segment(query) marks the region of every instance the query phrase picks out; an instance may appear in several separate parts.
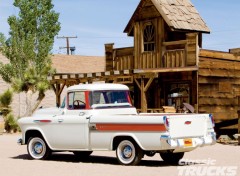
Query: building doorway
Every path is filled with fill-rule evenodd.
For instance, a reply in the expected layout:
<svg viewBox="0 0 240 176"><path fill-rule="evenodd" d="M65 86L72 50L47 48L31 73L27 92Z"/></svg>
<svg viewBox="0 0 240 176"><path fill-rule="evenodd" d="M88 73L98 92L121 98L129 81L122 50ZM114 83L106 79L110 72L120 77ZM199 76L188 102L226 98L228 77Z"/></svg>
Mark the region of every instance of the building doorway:
<svg viewBox="0 0 240 176"><path fill-rule="evenodd" d="M165 87L165 103L167 106L171 106L175 107L177 111L181 111L181 110L183 107L183 103L186 103L191 104L191 98L190 100L191 90L190 88L191 84L189 83L178 83L174 82L172 83L167 83Z"/></svg>

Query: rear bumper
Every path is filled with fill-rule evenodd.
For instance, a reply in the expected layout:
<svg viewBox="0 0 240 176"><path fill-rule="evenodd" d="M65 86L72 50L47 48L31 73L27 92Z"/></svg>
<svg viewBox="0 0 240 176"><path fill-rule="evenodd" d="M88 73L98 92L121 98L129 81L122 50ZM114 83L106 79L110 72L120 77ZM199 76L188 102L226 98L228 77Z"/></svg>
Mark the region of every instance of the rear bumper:
<svg viewBox="0 0 240 176"><path fill-rule="evenodd" d="M207 135L208 136L200 137L180 138L176 139L172 139L170 136L166 135L162 135L160 139L161 143L162 149L170 150L171 149L176 149L174 150L178 152L183 151L190 151L196 148L196 147L200 147L210 145L212 145L216 143L216 133L214 132L212 132Z"/></svg>

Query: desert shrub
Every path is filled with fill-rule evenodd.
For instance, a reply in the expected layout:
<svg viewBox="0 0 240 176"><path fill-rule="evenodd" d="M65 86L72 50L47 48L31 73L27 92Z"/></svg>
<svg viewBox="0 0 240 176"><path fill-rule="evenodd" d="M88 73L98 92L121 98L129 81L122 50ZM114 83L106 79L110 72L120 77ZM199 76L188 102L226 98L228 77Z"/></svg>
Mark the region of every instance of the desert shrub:
<svg viewBox="0 0 240 176"><path fill-rule="evenodd" d="M11 103L13 99L13 92L9 89L4 92L5 93L0 94L0 110L4 118L9 114L12 110L10 106Z"/></svg>
<svg viewBox="0 0 240 176"><path fill-rule="evenodd" d="M8 132L13 132L11 131L15 132L19 131L19 127L17 123L17 121L14 117L13 114L9 113L11 114L8 114L5 118L5 130Z"/></svg>
<svg viewBox="0 0 240 176"><path fill-rule="evenodd" d="M3 116L5 124L4 126L6 131L9 132L17 132L19 129L17 122L13 115L12 113L11 115L12 110L10 104L12 103L13 97L13 92L9 89L4 92L5 93L0 94L0 110Z"/></svg>

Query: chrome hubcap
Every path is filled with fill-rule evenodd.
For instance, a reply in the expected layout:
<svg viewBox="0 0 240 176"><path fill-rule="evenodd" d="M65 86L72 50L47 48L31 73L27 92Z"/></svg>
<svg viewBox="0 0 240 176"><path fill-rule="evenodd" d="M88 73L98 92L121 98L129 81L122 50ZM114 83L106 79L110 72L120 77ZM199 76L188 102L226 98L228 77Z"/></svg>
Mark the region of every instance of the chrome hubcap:
<svg viewBox="0 0 240 176"><path fill-rule="evenodd" d="M130 158L132 155L132 148L129 146L125 146L123 150L123 154L124 158Z"/></svg>
<svg viewBox="0 0 240 176"><path fill-rule="evenodd" d="M41 143L37 143L33 146L35 147L33 148L35 153L38 154L40 154L43 150L43 145Z"/></svg>

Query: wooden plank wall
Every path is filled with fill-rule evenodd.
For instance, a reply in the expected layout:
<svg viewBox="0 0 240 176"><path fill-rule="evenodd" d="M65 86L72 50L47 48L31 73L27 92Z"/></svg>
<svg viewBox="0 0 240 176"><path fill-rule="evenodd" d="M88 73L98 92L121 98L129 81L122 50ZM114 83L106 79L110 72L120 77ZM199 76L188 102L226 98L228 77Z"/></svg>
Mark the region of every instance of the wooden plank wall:
<svg viewBox="0 0 240 176"><path fill-rule="evenodd" d="M213 113L214 117L216 123L237 119L238 117L237 111L239 110L240 84L240 58L232 54L220 52L205 50L200 50L199 67L199 74L198 79L199 83L198 90L198 109L199 113ZM234 125L227 126L223 128L237 128L237 124Z"/></svg>
<svg viewBox="0 0 240 176"><path fill-rule="evenodd" d="M133 69L134 65L134 61L133 52L134 48L132 47L128 47L126 48L122 48L114 49L113 54L113 62L114 60L113 70L124 70Z"/></svg>
<svg viewBox="0 0 240 176"><path fill-rule="evenodd" d="M163 19L159 17L150 21L154 24L154 25L156 28L156 33L157 31L156 38L156 42L155 51L153 52L143 52L143 40L142 38L144 25L148 20L144 20L140 22L136 22L134 26L134 68L137 69L154 68L158 68L162 67L161 62L162 64L161 58L162 60L162 44L164 33L164 24Z"/></svg>
<svg viewBox="0 0 240 176"><path fill-rule="evenodd" d="M193 66L198 65L198 50L197 52L198 48L198 34L196 33L188 33L187 35L186 33L187 39L187 47L186 45L187 58L186 65L189 66Z"/></svg>
<svg viewBox="0 0 240 176"><path fill-rule="evenodd" d="M111 44L105 44L105 51L106 65L106 71L110 71L113 70L113 49L114 43L109 43Z"/></svg>

